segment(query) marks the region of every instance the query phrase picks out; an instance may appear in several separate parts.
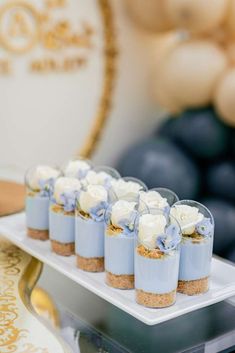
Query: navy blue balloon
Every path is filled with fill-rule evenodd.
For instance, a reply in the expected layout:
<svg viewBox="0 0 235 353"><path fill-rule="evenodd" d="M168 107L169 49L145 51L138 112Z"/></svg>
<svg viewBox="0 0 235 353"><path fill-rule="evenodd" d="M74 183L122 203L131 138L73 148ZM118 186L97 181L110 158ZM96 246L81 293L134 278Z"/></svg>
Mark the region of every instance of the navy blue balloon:
<svg viewBox="0 0 235 353"><path fill-rule="evenodd" d="M207 175L207 187L210 192L216 195L220 196L224 198L234 200L235 202L235 161L223 161L209 168Z"/></svg>
<svg viewBox="0 0 235 353"><path fill-rule="evenodd" d="M157 135L168 137L183 147L197 158L206 159L216 158L224 154L227 150L229 145L230 131L228 127L223 124L221 120L219 120L213 109L209 107L208 108L187 110L177 117L168 118L159 128L157 132Z"/></svg>
<svg viewBox="0 0 235 353"><path fill-rule="evenodd" d="M122 157L119 163L118 169L123 176L133 176L142 180L149 188L160 187L164 187L172 189L181 198L195 198L198 193L199 187L199 175L196 165L174 144L164 139L152 139L140 143L130 148Z"/></svg>
<svg viewBox="0 0 235 353"><path fill-rule="evenodd" d="M213 198L202 199L202 203L210 210L214 217L215 221L215 227L214 250L215 253L221 256L225 256L227 252L235 247L235 206L227 202L220 199Z"/></svg>
<svg viewBox="0 0 235 353"><path fill-rule="evenodd" d="M235 262L235 245L234 243L234 247L225 254L225 257L229 260L233 262Z"/></svg>

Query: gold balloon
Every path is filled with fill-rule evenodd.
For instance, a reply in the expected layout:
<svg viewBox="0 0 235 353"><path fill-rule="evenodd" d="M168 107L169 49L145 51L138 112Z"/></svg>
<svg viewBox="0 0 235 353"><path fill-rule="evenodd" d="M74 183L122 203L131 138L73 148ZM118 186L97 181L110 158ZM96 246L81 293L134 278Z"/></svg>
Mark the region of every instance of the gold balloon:
<svg viewBox="0 0 235 353"><path fill-rule="evenodd" d="M146 30L155 32L159 32L166 31L172 29L172 25L167 17L165 13L165 0L124 0L125 4L130 15L134 20L138 24Z"/></svg>
<svg viewBox="0 0 235 353"><path fill-rule="evenodd" d="M156 101L171 112L173 107L180 110L190 107L202 106L211 102L215 85L225 70L227 65L227 60L225 54L217 45L212 42L204 40L189 40L191 41L182 42L167 53L163 60L159 61L154 76L154 93Z"/></svg>
<svg viewBox="0 0 235 353"><path fill-rule="evenodd" d="M229 6L226 19L225 26L226 27L228 31L231 36L235 37L235 0L230 0L229 2Z"/></svg>
<svg viewBox="0 0 235 353"><path fill-rule="evenodd" d="M234 69L230 69L223 77L218 84L215 94L215 98L214 99L216 110L218 111L219 115L224 122L232 126L235 126L235 101L234 97L235 87L235 67Z"/></svg>
<svg viewBox="0 0 235 353"><path fill-rule="evenodd" d="M165 7L167 15L172 23L177 27L188 30L195 33L199 33L206 32L212 30L221 24L224 19L226 15L228 4L228 0L165 0Z"/></svg>

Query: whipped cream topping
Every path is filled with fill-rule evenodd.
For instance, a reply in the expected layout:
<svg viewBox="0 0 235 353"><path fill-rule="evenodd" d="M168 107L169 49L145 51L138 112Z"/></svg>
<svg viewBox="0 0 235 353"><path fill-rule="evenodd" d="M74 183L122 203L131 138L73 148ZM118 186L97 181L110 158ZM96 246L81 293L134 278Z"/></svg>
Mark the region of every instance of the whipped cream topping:
<svg viewBox="0 0 235 353"><path fill-rule="evenodd" d="M108 182L112 179L112 176L107 173L102 171L100 172L96 172L92 170L89 170L84 180L84 185L99 185L106 186Z"/></svg>
<svg viewBox="0 0 235 353"><path fill-rule="evenodd" d="M124 200L119 200L112 206L111 213L111 222L114 226L119 227L123 225L123 221L124 222L127 224L132 221L133 221L132 217L135 210L136 202L131 202Z"/></svg>
<svg viewBox="0 0 235 353"><path fill-rule="evenodd" d="M140 216L139 220L139 224L138 235L140 242L145 246L151 249L153 249L157 247L157 240L158 236L164 234L166 225L167 223L165 216L161 215L145 214Z"/></svg>
<svg viewBox="0 0 235 353"><path fill-rule="evenodd" d="M40 190L41 188L41 183L50 179L55 179L60 175L60 171L54 168L49 166L40 165L36 167L35 170L32 170L27 177L27 181L29 186L32 190Z"/></svg>
<svg viewBox="0 0 235 353"><path fill-rule="evenodd" d="M87 172L92 168L90 166L86 161L82 160L71 160L73 161L69 161L64 171L65 176L68 177L82 179L86 176Z"/></svg>
<svg viewBox="0 0 235 353"><path fill-rule="evenodd" d="M61 177L57 179L54 186L54 196L55 200L58 204L63 205L64 203L64 197L62 197L66 194L75 194L75 193L80 191L81 187L81 184L79 180L75 178Z"/></svg>
<svg viewBox="0 0 235 353"><path fill-rule="evenodd" d="M140 194L140 211L144 210L145 206L144 208L145 204L148 208L157 208L163 210L168 207L169 207L169 205L166 198L163 198L160 194L160 193L154 190L152 190L145 192L146 191L141 191Z"/></svg>
<svg viewBox="0 0 235 353"><path fill-rule="evenodd" d="M132 181L128 181L121 179L117 179L119 180L112 180L111 183L112 189L116 196L119 200L126 200L137 199L140 191L143 188L142 185L141 185L136 182Z"/></svg>
<svg viewBox="0 0 235 353"><path fill-rule="evenodd" d="M79 204L82 211L86 213L90 214L91 210L95 208L100 204L102 203L106 203L108 200L108 195L107 191L103 186L99 185L88 185L87 189L82 191L81 191L79 199Z"/></svg>
<svg viewBox="0 0 235 353"><path fill-rule="evenodd" d="M178 222L181 228L182 232L182 234L186 235L190 235L194 233L195 231L196 224L203 220L204 217L202 213L200 213L197 207L195 207L187 205L181 205L183 204L179 205L176 205L172 207L170 213Z"/></svg>

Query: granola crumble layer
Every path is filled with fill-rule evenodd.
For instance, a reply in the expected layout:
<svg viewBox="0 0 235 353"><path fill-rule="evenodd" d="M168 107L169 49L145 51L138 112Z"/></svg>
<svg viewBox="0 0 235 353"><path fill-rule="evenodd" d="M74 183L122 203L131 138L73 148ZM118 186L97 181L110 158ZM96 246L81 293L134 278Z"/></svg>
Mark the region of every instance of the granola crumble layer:
<svg viewBox="0 0 235 353"><path fill-rule="evenodd" d="M177 291L180 293L185 294L190 296L193 295L198 295L207 292L209 289L209 277L205 277L197 280L186 281L180 280L178 282L178 286Z"/></svg>
<svg viewBox="0 0 235 353"><path fill-rule="evenodd" d="M51 240L51 247L52 251L59 255L64 256L70 256L74 254L75 250L75 243L61 243L57 241L53 240Z"/></svg>
<svg viewBox="0 0 235 353"><path fill-rule="evenodd" d="M86 258L79 255L77 255L77 267L85 271L92 272L103 272L104 270L104 257L98 257Z"/></svg>
<svg viewBox="0 0 235 353"><path fill-rule="evenodd" d="M42 240L48 240L49 238L49 231L47 230L40 230L29 228L27 228L27 233L28 237L33 238L31 239Z"/></svg>
<svg viewBox="0 0 235 353"><path fill-rule="evenodd" d="M120 289L133 289L134 287L134 275L127 275L125 274L121 275L117 275L110 272L106 271L106 282L109 286Z"/></svg>

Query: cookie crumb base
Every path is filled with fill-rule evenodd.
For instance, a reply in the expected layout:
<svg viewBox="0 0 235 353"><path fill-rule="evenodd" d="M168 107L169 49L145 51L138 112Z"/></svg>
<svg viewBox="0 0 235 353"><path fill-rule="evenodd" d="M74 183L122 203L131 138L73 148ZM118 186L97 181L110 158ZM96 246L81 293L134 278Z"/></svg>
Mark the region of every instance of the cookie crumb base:
<svg viewBox="0 0 235 353"><path fill-rule="evenodd" d="M103 272L104 270L104 257L100 257L86 258L79 255L77 255L77 267L85 271L92 272Z"/></svg>
<svg viewBox="0 0 235 353"><path fill-rule="evenodd" d="M134 287L134 275L116 275L110 272L106 271L106 283L110 286L119 289L133 289Z"/></svg>
<svg viewBox="0 0 235 353"><path fill-rule="evenodd" d="M69 256L73 255L75 250L75 246L74 242L72 243L61 243L57 241L53 240L51 240L51 247L52 251L59 255L64 256Z"/></svg>
<svg viewBox="0 0 235 353"><path fill-rule="evenodd" d="M47 230L40 230L29 228L27 228L27 233L28 237L29 237L36 240L42 240L42 241L50 239L49 238L49 231Z"/></svg>
<svg viewBox="0 0 235 353"><path fill-rule="evenodd" d="M176 299L176 290L173 290L172 292L161 294L152 293L143 291L144 290L136 289L136 302L141 305L152 308L162 308L170 306L174 304Z"/></svg>
<svg viewBox="0 0 235 353"><path fill-rule="evenodd" d="M190 296L194 295L198 295L207 292L209 288L209 277L204 277L206 278L200 278L202 279L188 281L180 280L178 282L178 286L177 291L180 293L185 294Z"/></svg>

